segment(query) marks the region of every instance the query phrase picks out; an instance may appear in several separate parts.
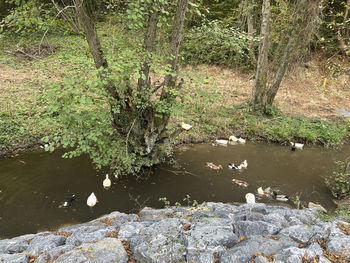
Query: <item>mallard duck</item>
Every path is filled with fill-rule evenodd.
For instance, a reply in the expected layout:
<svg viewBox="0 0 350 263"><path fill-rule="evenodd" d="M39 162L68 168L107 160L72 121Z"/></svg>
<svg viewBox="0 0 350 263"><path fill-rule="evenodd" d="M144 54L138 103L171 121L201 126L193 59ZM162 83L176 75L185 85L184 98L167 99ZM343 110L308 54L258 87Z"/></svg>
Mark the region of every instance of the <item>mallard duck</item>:
<svg viewBox="0 0 350 263"><path fill-rule="evenodd" d="M243 168L247 168L248 166L247 160L245 160L239 165Z"/></svg>
<svg viewBox="0 0 350 263"><path fill-rule="evenodd" d="M238 142L243 144L246 143L246 139L244 139L240 137L239 139L238 137Z"/></svg>
<svg viewBox="0 0 350 263"><path fill-rule="evenodd" d="M73 195L67 198L66 197L65 203L64 201L60 207L67 207L76 199L76 195L74 193Z"/></svg>
<svg viewBox="0 0 350 263"><path fill-rule="evenodd" d="M273 196L272 194L273 199L276 199L274 200L285 202L289 200L289 196L285 195L279 194L275 191L273 191Z"/></svg>
<svg viewBox="0 0 350 263"><path fill-rule="evenodd" d="M249 184L247 182L240 180L236 179L232 179L232 182L236 184L245 188L248 187Z"/></svg>
<svg viewBox="0 0 350 263"><path fill-rule="evenodd" d="M229 137L229 141L236 142L238 141L238 138L233 135Z"/></svg>
<svg viewBox="0 0 350 263"><path fill-rule="evenodd" d="M108 176L110 175L106 174L106 177L103 182L103 187L105 188L109 188L111 185L111 181Z"/></svg>
<svg viewBox="0 0 350 263"><path fill-rule="evenodd" d="M301 149L299 150L303 149L304 144L292 142L290 142L291 146L291 150L294 151L296 150L294 149Z"/></svg>
<svg viewBox="0 0 350 263"><path fill-rule="evenodd" d="M217 139L216 138L215 143L222 145L227 145L228 144L228 140L222 139Z"/></svg>
<svg viewBox="0 0 350 263"><path fill-rule="evenodd" d="M186 132L192 128L193 126L189 124L187 124L183 122L181 124L181 128Z"/></svg>
<svg viewBox="0 0 350 263"><path fill-rule="evenodd" d="M229 163L228 166L228 168L236 170L241 170L243 168L242 165L240 165L238 166L232 163Z"/></svg>
<svg viewBox="0 0 350 263"><path fill-rule="evenodd" d="M94 193L92 192L88 198L87 201L87 205L91 207L95 206L98 200L97 199Z"/></svg>
<svg viewBox="0 0 350 263"><path fill-rule="evenodd" d="M255 198L254 194L250 193L247 193L245 196L246 199L246 203L249 204L254 204L255 202Z"/></svg>
<svg viewBox="0 0 350 263"><path fill-rule="evenodd" d="M207 167L211 168L209 169L217 170L222 169L222 165L215 165L214 163L210 162L211 163L207 162L206 165L207 163Z"/></svg>

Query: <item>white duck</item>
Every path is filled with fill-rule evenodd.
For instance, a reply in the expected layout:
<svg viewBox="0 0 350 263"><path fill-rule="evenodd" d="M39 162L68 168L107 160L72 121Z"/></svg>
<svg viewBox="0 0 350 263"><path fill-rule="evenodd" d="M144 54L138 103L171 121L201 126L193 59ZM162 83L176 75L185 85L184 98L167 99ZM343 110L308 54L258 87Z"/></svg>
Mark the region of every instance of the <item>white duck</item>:
<svg viewBox="0 0 350 263"><path fill-rule="evenodd" d="M249 204L254 204L255 202L255 198L254 194L250 193L247 193L245 196L246 199L246 203Z"/></svg>
<svg viewBox="0 0 350 263"><path fill-rule="evenodd" d="M103 187L105 188L109 188L111 185L111 181L108 176L108 174L106 174L106 177L103 182Z"/></svg>
<svg viewBox="0 0 350 263"><path fill-rule="evenodd" d="M257 189L257 193L260 195L264 195L264 191L262 187L260 187Z"/></svg>
<svg viewBox="0 0 350 263"><path fill-rule="evenodd" d="M229 141L236 142L238 141L238 138L233 135L229 137Z"/></svg>
<svg viewBox="0 0 350 263"><path fill-rule="evenodd" d="M239 139L238 137L238 142L243 144L246 143L246 139L244 139L240 137Z"/></svg>
<svg viewBox="0 0 350 263"><path fill-rule="evenodd" d="M192 128L193 126L189 124L187 124L183 122L181 124L181 128L184 129L185 133L186 132Z"/></svg>
<svg viewBox="0 0 350 263"><path fill-rule="evenodd" d="M247 160L245 160L239 165L243 168L247 168L248 166Z"/></svg>
<svg viewBox="0 0 350 263"><path fill-rule="evenodd" d="M303 149L304 144L292 142L290 142L292 149L293 152L295 149L299 149L299 150Z"/></svg>
<svg viewBox="0 0 350 263"><path fill-rule="evenodd" d="M91 207L95 206L97 202L97 199L94 193L92 192L88 198L87 201L87 205Z"/></svg>
<svg viewBox="0 0 350 263"><path fill-rule="evenodd" d="M227 145L228 144L228 140L222 139L217 139L214 141L218 144L223 145Z"/></svg>

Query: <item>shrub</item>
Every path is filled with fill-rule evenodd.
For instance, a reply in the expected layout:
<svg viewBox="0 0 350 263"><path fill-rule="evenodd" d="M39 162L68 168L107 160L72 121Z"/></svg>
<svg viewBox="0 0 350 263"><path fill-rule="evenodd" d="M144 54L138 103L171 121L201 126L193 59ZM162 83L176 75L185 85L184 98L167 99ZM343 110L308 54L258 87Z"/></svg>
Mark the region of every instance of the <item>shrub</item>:
<svg viewBox="0 0 350 263"><path fill-rule="evenodd" d="M218 21L212 21L202 24L201 26L190 29L184 36L182 47L182 56L185 63L190 64L199 64L203 63L221 65L238 65L247 68L251 68L253 65L249 55L249 45L252 40L256 45L257 43L256 39L253 39L245 33L239 31L232 27L226 27Z"/></svg>
<svg viewBox="0 0 350 263"><path fill-rule="evenodd" d="M338 199L342 199L348 196L350 196L350 175L345 162L339 161L337 162L338 168L338 170L333 172L333 174L327 178L326 178L325 182L328 187L329 187L331 191L333 196ZM348 167L350 167L350 163L348 161Z"/></svg>

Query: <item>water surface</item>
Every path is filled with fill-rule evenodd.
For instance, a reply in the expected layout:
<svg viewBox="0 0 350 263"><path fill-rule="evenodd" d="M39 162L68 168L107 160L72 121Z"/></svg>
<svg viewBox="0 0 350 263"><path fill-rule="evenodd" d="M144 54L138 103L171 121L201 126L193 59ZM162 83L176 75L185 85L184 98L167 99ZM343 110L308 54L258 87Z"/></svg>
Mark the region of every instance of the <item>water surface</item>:
<svg viewBox="0 0 350 263"><path fill-rule="evenodd" d="M301 194L301 199L305 201L313 201L321 204L328 209L335 209L330 192L324 184L324 177L328 175L336 168L335 161L344 159L350 155L350 147L344 147L341 151L319 148L307 148L301 151L292 152L286 147L276 145L259 143L248 143L244 145L230 145L226 147L220 146L214 147L209 144L187 145L176 150L173 162L157 167L151 175L149 179L139 182L133 177L117 180L113 178L111 190L105 190L102 186L102 182L105 177L105 172L95 170L87 157L72 159L61 159L62 151L50 153L40 151L23 153L12 158L0 159L0 238L9 237L46 230L52 230L63 225L89 221L99 216L116 210L129 213L135 212L143 206L161 207L165 204L159 201L159 197L165 197L173 204L178 201L186 204L183 200L186 195L190 195L191 199L199 201L244 202L246 192L256 193L256 189L261 186L279 189L281 193L290 195ZM231 162L238 164L246 159L248 163L248 169L237 171L227 169L227 164ZM74 193L78 198L68 209L57 208L65 198ZM100 202L91 210L86 204L86 200L91 192L95 193ZM238 187L231 182L233 178L246 181L250 185L246 188ZM206 166L206 162L211 162L224 167L219 171L210 170ZM263 197L259 202L275 203Z"/></svg>

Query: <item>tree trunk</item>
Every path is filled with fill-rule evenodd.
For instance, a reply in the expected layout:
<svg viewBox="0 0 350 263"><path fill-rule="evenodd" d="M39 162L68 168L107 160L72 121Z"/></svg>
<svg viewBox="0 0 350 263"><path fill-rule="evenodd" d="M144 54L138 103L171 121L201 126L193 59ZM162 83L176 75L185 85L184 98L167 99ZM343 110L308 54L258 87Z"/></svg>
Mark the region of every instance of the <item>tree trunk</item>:
<svg viewBox="0 0 350 263"><path fill-rule="evenodd" d="M253 94L253 103L256 105L265 105L265 95L267 87L268 62L269 38L269 29L270 7L270 0L264 0L262 7L262 15L261 36L263 38L259 45L259 52L256 72L255 83Z"/></svg>
<svg viewBox="0 0 350 263"><path fill-rule="evenodd" d="M184 22L186 12L189 0L179 0L177 5L175 18L173 26L173 30L172 34L170 52L170 58L168 63L171 67L171 73L165 77L165 86L169 88L174 88L176 83L177 75L177 64L180 45L182 38L182 33ZM168 100L171 96L168 89L163 89L161 99L164 100L164 99Z"/></svg>
<svg viewBox="0 0 350 263"><path fill-rule="evenodd" d="M97 33L96 29L92 20L89 16L85 5L83 0L74 0L75 6L77 13L78 18L83 28L88 45L94 61L95 66L99 71L100 78L103 82L107 78L107 82L104 86L110 96L109 100L110 108L111 115L113 116L113 124L115 128L117 128L120 133L127 133L123 128L123 124L120 123L119 116L116 114L114 109L118 107L118 102L123 97L118 94L118 91L113 82L110 82L106 76L109 72L108 64L101 47L100 41ZM130 117L133 111L129 97L127 100L123 105L123 115Z"/></svg>
<svg viewBox="0 0 350 263"><path fill-rule="evenodd" d="M279 66L273 82L271 86L267 90L264 108L266 108L266 106L272 106L274 100L281 83L282 80L285 74L289 61L291 53L295 45L295 41L297 33L298 23L299 17L300 15L298 11L296 17L296 19L295 17L293 28L287 44L286 46L280 62L280 66Z"/></svg>
<svg viewBox="0 0 350 263"><path fill-rule="evenodd" d="M109 94L109 102L111 106L111 113L114 119L114 126L125 141L125 154L127 159L130 153L135 153L137 160L143 159L142 165L149 166L159 162L163 151L161 146L168 136L166 129L170 115L170 111L161 114L157 112L157 102L152 102L151 97L159 88L163 87L160 98L166 104L170 107L174 98L170 90L176 87L177 67L178 57L186 11L189 0L178 0L171 39L168 64L170 64L171 73L165 76L163 84L155 87L152 83L150 76L150 65L155 46L155 41L157 34L157 25L159 17L159 0L154 0L148 19L148 25L144 40L143 47L144 51L140 71L142 77L138 79L136 87L133 90L131 86L126 91L118 91L114 83L109 80L108 74L110 74L107 61L104 56L96 30L95 26L88 15L83 0L74 0L76 7L78 17L83 27L87 41L97 69L99 69L101 80L104 80L104 86ZM132 102L133 98L142 103L141 109L134 107ZM113 109L119 106L118 105L122 106L119 113L115 114ZM118 116L123 116L123 123L118 120ZM126 82L129 83L129 79L125 79Z"/></svg>
<svg viewBox="0 0 350 263"><path fill-rule="evenodd" d="M150 53L154 50L155 46L155 42L157 31L157 26L159 15L159 11L155 10L151 10L151 13L149 17L149 22L147 30L144 41L144 49L146 53L146 60L142 66L141 70L141 74L143 74L143 77L139 78L138 81L138 87L139 91L141 91L143 87L151 88L151 82L149 74L150 69L149 60Z"/></svg>
<svg viewBox="0 0 350 263"><path fill-rule="evenodd" d="M249 38L249 43L248 48L250 57L253 61L252 65L256 66L256 58L254 48L254 37L255 33L254 22L254 12L251 0L248 0L248 10L247 23L248 35L250 39Z"/></svg>

